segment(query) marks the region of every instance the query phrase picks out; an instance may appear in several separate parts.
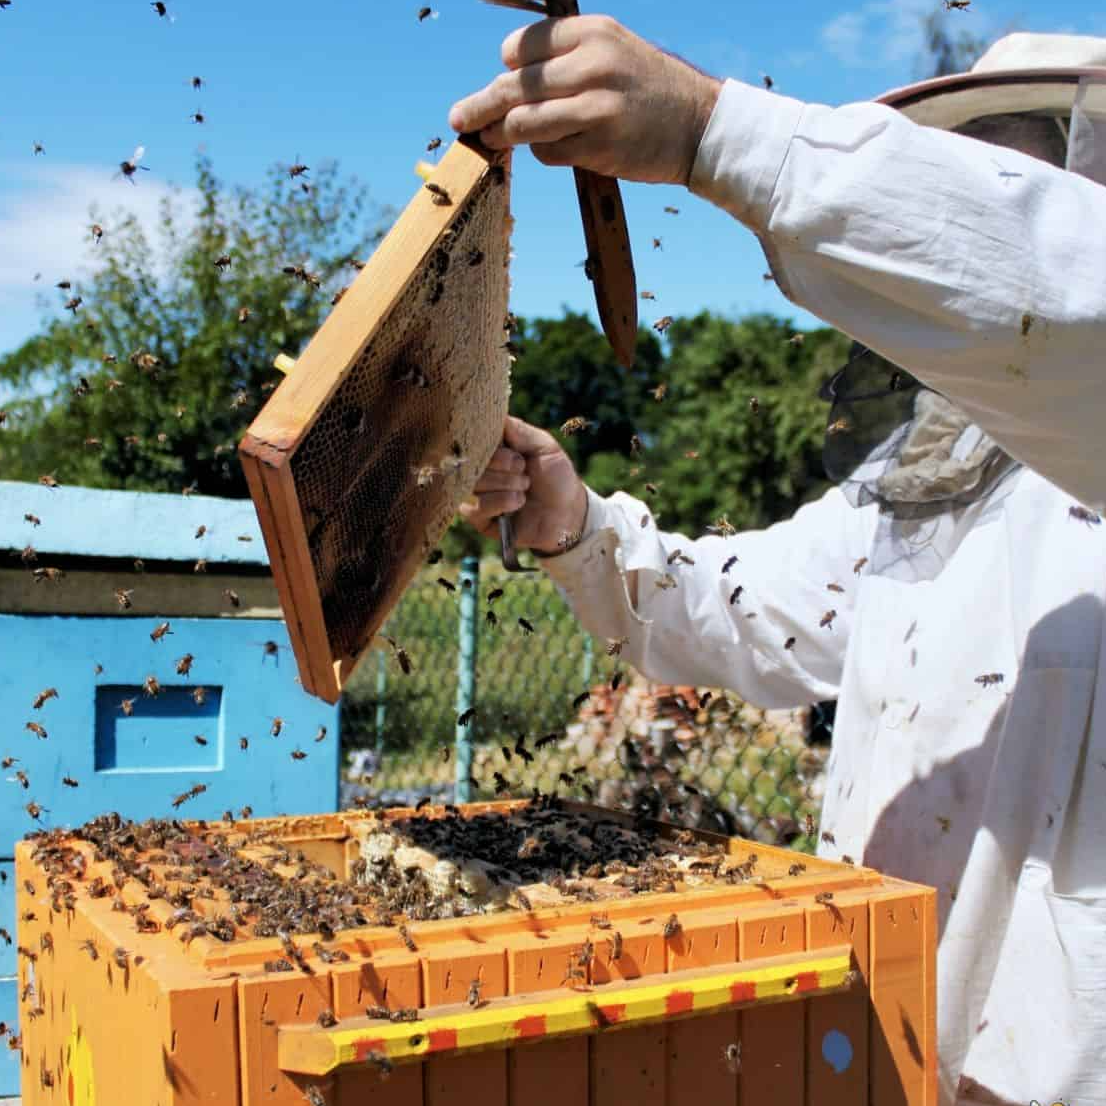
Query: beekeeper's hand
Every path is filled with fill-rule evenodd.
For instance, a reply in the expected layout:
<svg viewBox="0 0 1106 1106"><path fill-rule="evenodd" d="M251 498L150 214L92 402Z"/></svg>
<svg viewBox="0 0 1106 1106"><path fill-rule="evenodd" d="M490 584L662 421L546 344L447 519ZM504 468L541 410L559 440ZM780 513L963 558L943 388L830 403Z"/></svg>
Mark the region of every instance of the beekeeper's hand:
<svg viewBox="0 0 1106 1106"><path fill-rule="evenodd" d="M563 549L567 537L579 533L583 527L587 508L587 491L570 459L552 435L517 418L508 416L504 431L504 444L499 447L475 486L473 501L461 505L460 512L463 518L486 537L497 536L497 516L514 512L515 537L519 546L545 553L555 553Z"/></svg>
<svg viewBox="0 0 1106 1106"><path fill-rule="evenodd" d="M450 111L449 124L460 133L478 131L486 145L498 149L527 143L542 163L583 167L605 175L644 182L687 184L699 145L721 88L721 82L640 38L607 16L593 15L541 21L514 32L502 44L502 58L508 69L483 89L456 103Z"/></svg>

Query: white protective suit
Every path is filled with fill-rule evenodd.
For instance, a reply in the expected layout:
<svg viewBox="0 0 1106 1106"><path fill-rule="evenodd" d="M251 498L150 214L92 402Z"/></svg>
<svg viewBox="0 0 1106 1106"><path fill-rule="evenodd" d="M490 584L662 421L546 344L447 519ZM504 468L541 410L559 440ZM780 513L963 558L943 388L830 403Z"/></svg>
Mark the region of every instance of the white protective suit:
<svg viewBox="0 0 1106 1106"><path fill-rule="evenodd" d="M1006 1102L1106 1106L1106 696L1098 697L1106 589L1106 530L1068 514L1076 502L1100 509L1106 492L1106 189L1035 159L914 123L883 104L808 105L730 81L725 84L697 157L691 188L731 213L761 238L781 288L793 299L951 398L1025 467L1009 478L1007 494L974 505L942 538L945 567L934 579L912 582L852 570L871 550L880 508L853 508L837 488L766 531L694 540L657 530L645 505L621 492L605 500L591 493L587 529L578 547L542 563L595 635L629 638L622 654L649 677L668 682L729 687L760 706L786 707L834 697L839 700L822 826L836 837L824 855L851 854L870 866L939 888L938 1032L942 1103L993 1101L970 1081ZM692 554L695 565L670 569L666 558L676 547ZM984 688L976 676L1001 672L1003 683ZM677 574L676 589L654 586L665 572ZM829 607L839 612L831 627L818 625ZM733 553L740 559L724 576L720 568ZM739 603L728 602L737 583L745 587Z"/></svg>

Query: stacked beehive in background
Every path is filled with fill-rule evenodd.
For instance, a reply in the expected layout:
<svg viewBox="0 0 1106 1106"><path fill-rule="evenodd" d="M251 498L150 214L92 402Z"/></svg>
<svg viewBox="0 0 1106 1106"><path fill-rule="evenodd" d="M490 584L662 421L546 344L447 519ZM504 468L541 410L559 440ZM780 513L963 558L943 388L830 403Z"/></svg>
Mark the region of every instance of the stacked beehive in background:
<svg viewBox="0 0 1106 1106"><path fill-rule="evenodd" d="M0 482L0 715L6 720L0 820L0 929L16 934L13 859L16 840L39 827L73 826L110 809L136 819L172 813L173 797L191 791L185 810L196 817L211 817L249 802L258 815L334 810L337 797L338 711L301 691L252 504L208 498L117 492ZM18 1033L15 946L0 940L0 1021ZM19 1092L17 1054L0 1044L0 1095Z"/></svg>
<svg viewBox="0 0 1106 1106"><path fill-rule="evenodd" d="M207 1102L231 1106L388 1103L396 1106L734 1103L782 1106L931 1106L936 1101L934 1028L935 898L933 892L861 869L735 840L720 839L544 799L531 804L506 803L238 823L133 826L107 818L71 838L55 834L19 845L17 860L22 980L33 1014L23 1036L24 1093L27 1104L91 1102L148 1106ZM487 877L479 890L462 873L474 864ZM397 849L380 848L389 833Z"/></svg>

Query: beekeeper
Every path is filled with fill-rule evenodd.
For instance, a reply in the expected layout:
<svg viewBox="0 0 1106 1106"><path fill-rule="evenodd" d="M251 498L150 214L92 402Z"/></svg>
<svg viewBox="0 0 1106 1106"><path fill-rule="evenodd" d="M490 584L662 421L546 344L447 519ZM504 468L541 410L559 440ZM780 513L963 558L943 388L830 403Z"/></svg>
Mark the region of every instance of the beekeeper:
<svg viewBox="0 0 1106 1106"><path fill-rule="evenodd" d="M839 701L822 823L824 855L848 854L887 872L940 889L938 1011L941 1102L1106 1104L1106 698L1100 686L1106 574L1106 528L1098 523L1106 492L1106 159L1106 39L1015 34L996 44L970 73L916 84L872 102L834 108L801 102L731 80L720 83L601 16L545 21L509 36L502 50L507 72L452 108L451 123L497 147L528 143L543 163L577 165L631 180L677 182L728 211L758 236L780 288L794 301L863 343L825 389L831 405L825 462L839 486L767 531L690 539L658 530L646 506L623 492L603 499L585 487L550 434L513 419L465 515L489 534L496 514L515 511L518 542L531 546L593 634L629 640L622 653L650 677L672 683L724 686L763 706L782 707L835 698ZM668 564L679 547L695 564Z"/></svg>

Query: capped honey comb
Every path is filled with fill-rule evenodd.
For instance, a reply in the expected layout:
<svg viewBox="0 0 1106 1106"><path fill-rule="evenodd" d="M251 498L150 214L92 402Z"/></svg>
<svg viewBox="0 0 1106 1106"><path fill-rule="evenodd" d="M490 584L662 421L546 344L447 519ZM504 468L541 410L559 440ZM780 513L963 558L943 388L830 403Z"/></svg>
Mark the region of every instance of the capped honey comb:
<svg viewBox="0 0 1106 1106"><path fill-rule="evenodd" d="M294 369L261 410L241 443L240 454L260 522L304 689L334 703L357 662L472 488L501 439L509 391L507 339L510 160L460 139L450 149L298 359Z"/></svg>

